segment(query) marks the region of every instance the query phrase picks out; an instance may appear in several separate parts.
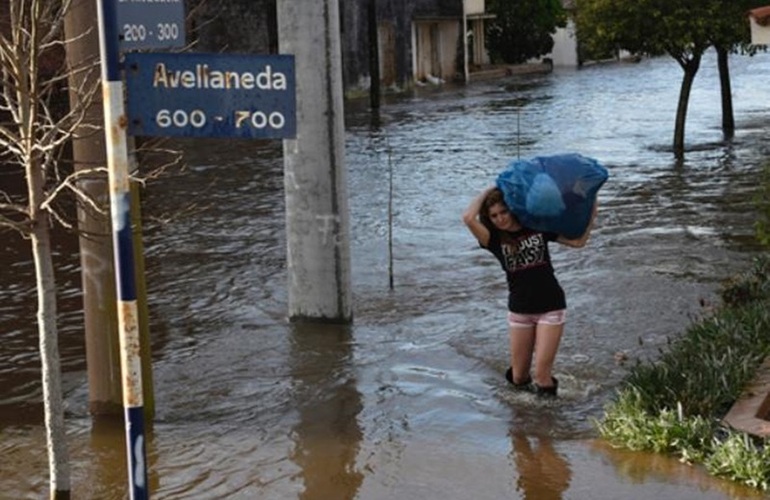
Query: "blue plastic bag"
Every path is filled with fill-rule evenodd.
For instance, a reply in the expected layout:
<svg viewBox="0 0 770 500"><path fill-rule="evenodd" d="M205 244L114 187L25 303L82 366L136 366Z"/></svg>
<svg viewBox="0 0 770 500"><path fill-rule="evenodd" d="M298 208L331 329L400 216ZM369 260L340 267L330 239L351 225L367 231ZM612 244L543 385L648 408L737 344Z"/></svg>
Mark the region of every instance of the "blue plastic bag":
<svg viewBox="0 0 770 500"><path fill-rule="evenodd" d="M543 232L553 232L572 239L582 236L588 228L597 193L608 177L608 171L595 159L574 153L549 156L541 156L526 160L513 160L497 178L496 185L503 192L505 203L523 226Z"/></svg>

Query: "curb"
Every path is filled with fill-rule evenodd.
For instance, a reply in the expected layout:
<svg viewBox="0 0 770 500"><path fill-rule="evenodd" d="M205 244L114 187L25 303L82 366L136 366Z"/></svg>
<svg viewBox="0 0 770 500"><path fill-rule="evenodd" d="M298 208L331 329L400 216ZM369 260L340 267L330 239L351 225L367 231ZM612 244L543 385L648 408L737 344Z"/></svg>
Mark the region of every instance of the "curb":
<svg viewBox="0 0 770 500"><path fill-rule="evenodd" d="M755 377L747 386L739 398L733 405L722 421L729 426L740 431L764 438L770 436L770 357L767 357L759 368Z"/></svg>

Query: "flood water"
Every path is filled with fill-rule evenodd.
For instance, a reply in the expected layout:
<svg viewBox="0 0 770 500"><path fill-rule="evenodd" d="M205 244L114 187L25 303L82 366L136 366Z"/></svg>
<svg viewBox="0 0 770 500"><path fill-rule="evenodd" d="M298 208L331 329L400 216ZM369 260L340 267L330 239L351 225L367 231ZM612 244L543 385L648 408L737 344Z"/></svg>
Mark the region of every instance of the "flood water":
<svg viewBox="0 0 770 500"><path fill-rule="evenodd" d="M713 300L722 280L746 268L760 249L753 243L754 192L762 164L770 157L770 54L733 58L732 77L737 132L734 140L723 142L715 57L709 53L696 80L687 125L686 161L677 164L670 150L681 69L668 58L480 82L464 87L424 88L407 97L389 97L376 118L359 102L346 108L348 191L350 202L354 321L349 327L288 324L281 144L215 140L183 142L190 168L150 183L144 193L145 239L157 412L148 440L148 461L154 498L367 499L589 499L645 498L690 499L761 498L760 494L665 457L614 450L598 439L593 425L634 360L653 358L701 312L701 302ZM580 250L552 247L553 261L569 302L568 324L555 366L561 398L550 403L510 392L502 375L508 364L505 279L493 257L480 249L460 221L460 214L477 191L490 184L512 158L575 151L601 160L611 174L600 194L601 211L589 246ZM0 296L0 498L33 499L46 497L48 476L43 425L32 267L26 242L7 234L3 239ZM57 246L61 342L65 380L68 434L73 466L73 499L118 499L127 497L123 423L92 422L88 409L77 240L63 233ZM389 223L392 227L393 291L389 287ZM388 209L392 178L392 223Z"/></svg>

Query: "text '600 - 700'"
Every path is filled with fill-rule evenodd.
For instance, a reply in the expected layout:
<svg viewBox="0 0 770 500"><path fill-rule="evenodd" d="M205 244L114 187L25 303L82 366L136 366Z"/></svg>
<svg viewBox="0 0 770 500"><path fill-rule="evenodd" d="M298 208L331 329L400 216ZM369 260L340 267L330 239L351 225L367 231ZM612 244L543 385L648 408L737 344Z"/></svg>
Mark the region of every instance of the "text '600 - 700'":
<svg viewBox="0 0 770 500"><path fill-rule="evenodd" d="M129 53L125 58L129 123L129 133L133 135L158 136L269 138L295 138L297 126L294 57L289 55L274 55L260 56L241 54L167 53Z"/></svg>

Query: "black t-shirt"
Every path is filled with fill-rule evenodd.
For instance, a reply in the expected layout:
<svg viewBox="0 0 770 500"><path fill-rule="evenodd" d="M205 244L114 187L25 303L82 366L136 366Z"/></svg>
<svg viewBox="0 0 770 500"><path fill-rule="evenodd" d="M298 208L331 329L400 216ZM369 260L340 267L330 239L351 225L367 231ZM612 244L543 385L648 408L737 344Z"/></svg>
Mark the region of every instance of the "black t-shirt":
<svg viewBox="0 0 770 500"><path fill-rule="evenodd" d="M566 308L565 295L555 276L548 249L548 241L555 241L558 236L554 233L543 233L524 228L515 232L491 230L487 249L496 256L506 274L509 292L508 308L512 312L524 314L538 314Z"/></svg>

